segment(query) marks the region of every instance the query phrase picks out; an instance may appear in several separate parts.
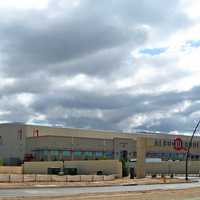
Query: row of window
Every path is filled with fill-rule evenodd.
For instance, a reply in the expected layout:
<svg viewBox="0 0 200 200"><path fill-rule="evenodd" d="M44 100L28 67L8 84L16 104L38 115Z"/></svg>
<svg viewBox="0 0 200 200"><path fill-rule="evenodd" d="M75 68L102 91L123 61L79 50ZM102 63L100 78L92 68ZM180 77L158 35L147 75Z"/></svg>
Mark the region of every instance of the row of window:
<svg viewBox="0 0 200 200"><path fill-rule="evenodd" d="M163 153L151 152L147 152L146 155L147 158L161 158L163 160L185 160L186 156L186 153L179 153L167 152ZM200 159L200 155L196 154L190 154L190 159L194 160L198 160Z"/></svg>
<svg viewBox="0 0 200 200"><path fill-rule="evenodd" d="M113 152L105 152L97 151L99 152L85 151L73 151L73 152L69 150L37 150L33 151L33 158L35 158L37 160L66 160L77 159L81 160L90 159L102 159L106 158L107 159L112 159L113 157Z"/></svg>
<svg viewBox="0 0 200 200"><path fill-rule="evenodd" d="M163 147L168 146L170 147L175 145L175 144L174 140L166 140L156 139L154 142L154 146L156 146ZM192 142L192 147L195 148L199 148L200 146L199 142ZM187 148L188 146L189 148L189 142L185 141L183 141L183 147Z"/></svg>

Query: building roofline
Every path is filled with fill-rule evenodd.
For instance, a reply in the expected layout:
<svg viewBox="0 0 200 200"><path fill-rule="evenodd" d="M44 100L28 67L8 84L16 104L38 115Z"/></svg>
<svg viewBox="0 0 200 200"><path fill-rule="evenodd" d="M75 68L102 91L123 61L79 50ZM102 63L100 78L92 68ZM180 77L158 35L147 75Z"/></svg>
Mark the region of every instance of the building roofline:
<svg viewBox="0 0 200 200"><path fill-rule="evenodd" d="M174 134L165 132L160 132L144 131L126 132L122 131L108 130L90 129L84 128L66 127L62 126L53 126L49 125L33 124L29 124L21 122L9 122L7 123L0 123L0 127L2 125L15 125L30 126L34 127L35 126L40 127L53 128L74 130L87 131L100 133L104 133L116 134L116 139L118 134L118 136L122 136L122 134L126 135L130 137L137 136L150 136L154 137L155 136L159 136L163 137L165 136L170 137L174 136L175 137L180 137L178 136L185 137L190 137L189 135L179 134ZM196 135L195 138L199 138L200 136Z"/></svg>

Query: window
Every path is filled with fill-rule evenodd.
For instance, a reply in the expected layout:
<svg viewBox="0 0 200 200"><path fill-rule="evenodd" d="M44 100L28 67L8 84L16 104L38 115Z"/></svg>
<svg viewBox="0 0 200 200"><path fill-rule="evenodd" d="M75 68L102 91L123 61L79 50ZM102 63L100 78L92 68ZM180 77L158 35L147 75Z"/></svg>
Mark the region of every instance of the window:
<svg viewBox="0 0 200 200"><path fill-rule="evenodd" d="M67 150L63 150L65 151L62 151L62 158L60 159L65 160L71 160L71 151Z"/></svg>
<svg viewBox="0 0 200 200"><path fill-rule="evenodd" d="M51 160L55 161L58 160L59 160L59 151L57 150L51 150Z"/></svg>
<svg viewBox="0 0 200 200"><path fill-rule="evenodd" d="M66 157L70 157L71 156L71 152L67 150L64 150L63 152L63 156Z"/></svg>
<svg viewBox="0 0 200 200"><path fill-rule="evenodd" d="M3 143L3 139L1 135L0 137L0 145L4 144Z"/></svg>
<svg viewBox="0 0 200 200"><path fill-rule="evenodd" d="M162 141L157 139L154 141L154 146L161 146Z"/></svg>
<svg viewBox="0 0 200 200"><path fill-rule="evenodd" d="M41 160L48 160L48 150L41 150L40 152Z"/></svg>
<svg viewBox="0 0 200 200"><path fill-rule="evenodd" d="M17 139L20 140L22 140L23 134L23 132L21 128L18 130L18 132Z"/></svg>
<svg viewBox="0 0 200 200"><path fill-rule="evenodd" d="M113 152L105 152L104 155L106 158L113 158Z"/></svg>
<svg viewBox="0 0 200 200"><path fill-rule="evenodd" d="M91 159L93 156L93 152L85 152L83 153L84 159Z"/></svg>
<svg viewBox="0 0 200 200"><path fill-rule="evenodd" d="M168 146L171 146L171 141L169 139L168 144Z"/></svg>
<svg viewBox="0 0 200 200"><path fill-rule="evenodd" d="M98 159L103 158L103 152L95 152L95 158Z"/></svg>
<svg viewBox="0 0 200 200"><path fill-rule="evenodd" d="M74 151L74 156L77 157L81 157L82 156L82 152L80 151Z"/></svg>
<svg viewBox="0 0 200 200"><path fill-rule="evenodd" d="M51 153L52 156L57 156L59 154L57 150L52 150Z"/></svg>

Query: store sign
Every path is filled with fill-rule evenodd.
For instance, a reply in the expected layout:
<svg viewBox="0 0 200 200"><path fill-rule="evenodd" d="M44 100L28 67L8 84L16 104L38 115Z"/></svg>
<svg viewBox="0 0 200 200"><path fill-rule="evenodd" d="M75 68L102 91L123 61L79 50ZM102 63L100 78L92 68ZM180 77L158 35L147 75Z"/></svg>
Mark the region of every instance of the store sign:
<svg viewBox="0 0 200 200"><path fill-rule="evenodd" d="M186 150L188 149L183 146L183 142L181 138L179 137L178 137L174 139L174 148L176 151L180 151L183 150L188 151Z"/></svg>

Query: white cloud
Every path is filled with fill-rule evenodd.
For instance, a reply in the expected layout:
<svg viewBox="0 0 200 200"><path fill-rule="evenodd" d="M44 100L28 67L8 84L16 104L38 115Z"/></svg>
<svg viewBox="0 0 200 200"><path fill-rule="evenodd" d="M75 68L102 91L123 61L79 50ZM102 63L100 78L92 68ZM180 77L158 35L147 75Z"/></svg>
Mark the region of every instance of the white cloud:
<svg viewBox="0 0 200 200"><path fill-rule="evenodd" d="M0 77L0 89L10 86L11 86L15 84L15 79L14 78L10 78Z"/></svg>
<svg viewBox="0 0 200 200"><path fill-rule="evenodd" d="M49 1L50 0L16 0L18 1L14 0L2 0L4 1L0 1L0 8L7 9L24 9L22 10L31 9L42 9L47 8Z"/></svg>
<svg viewBox="0 0 200 200"><path fill-rule="evenodd" d="M29 107L34 100L34 95L29 93L20 93L22 94L18 94L16 98L17 101L21 104L27 107Z"/></svg>
<svg viewBox="0 0 200 200"><path fill-rule="evenodd" d="M200 5L200 1L198 0L181 0L183 7L183 8L188 15L195 20L196 18L197 20L200 16L200 11L199 13Z"/></svg>

